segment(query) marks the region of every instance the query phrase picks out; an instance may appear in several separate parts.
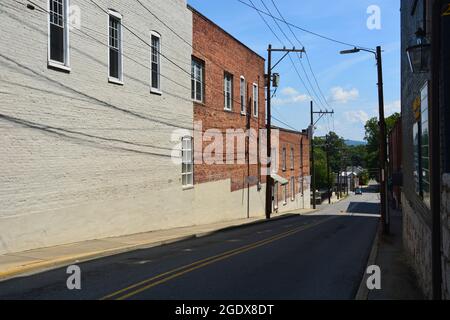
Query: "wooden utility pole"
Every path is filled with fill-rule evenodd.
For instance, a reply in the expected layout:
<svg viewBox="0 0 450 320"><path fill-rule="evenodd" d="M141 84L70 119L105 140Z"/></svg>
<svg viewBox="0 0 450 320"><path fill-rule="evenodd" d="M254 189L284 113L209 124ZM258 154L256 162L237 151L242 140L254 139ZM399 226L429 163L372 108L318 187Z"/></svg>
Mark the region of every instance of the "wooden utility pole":
<svg viewBox="0 0 450 320"><path fill-rule="evenodd" d="M271 97L272 95L271 90L273 78L272 70L291 52L300 53L305 53L305 49L294 49L296 48L288 49L284 48L280 49L273 49L271 44L269 44L268 49L268 61L266 93L267 107L267 161L266 184L266 192L265 211L266 219L270 219L272 211L272 192L273 180L271 176L271 166L272 162L271 155L272 150L271 149ZM279 61L272 66L272 52L283 52L285 53Z"/></svg>

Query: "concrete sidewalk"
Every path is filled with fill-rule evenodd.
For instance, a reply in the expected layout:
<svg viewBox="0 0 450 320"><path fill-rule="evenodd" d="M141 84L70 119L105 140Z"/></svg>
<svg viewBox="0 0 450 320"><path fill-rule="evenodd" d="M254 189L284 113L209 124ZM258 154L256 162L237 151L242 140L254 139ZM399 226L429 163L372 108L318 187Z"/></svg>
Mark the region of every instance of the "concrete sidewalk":
<svg viewBox="0 0 450 320"><path fill-rule="evenodd" d="M188 239L193 238L206 236L216 232L238 227L259 223L263 223L267 221L263 216L258 218L243 219L204 225L187 227L136 234L117 237L86 241L58 246L0 255L0 281L19 276L28 275L41 272L63 266L108 256L133 250L158 246ZM284 213L274 216L272 220L280 219L295 215L308 214L314 210L297 210L290 212Z"/></svg>
<svg viewBox="0 0 450 320"><path fill-rule="evenodd" d="M380 267L381 271L381 290L377 290L369 291L366 285L367 275L365 275L362 282L356 300L424 300L423 294L419 288L417 282L416 277L406 258L403 247L402 232L402 212L390 209L391 222L389 235L383 235L380 228L374 244L368 265L376 265Z"/></svg>

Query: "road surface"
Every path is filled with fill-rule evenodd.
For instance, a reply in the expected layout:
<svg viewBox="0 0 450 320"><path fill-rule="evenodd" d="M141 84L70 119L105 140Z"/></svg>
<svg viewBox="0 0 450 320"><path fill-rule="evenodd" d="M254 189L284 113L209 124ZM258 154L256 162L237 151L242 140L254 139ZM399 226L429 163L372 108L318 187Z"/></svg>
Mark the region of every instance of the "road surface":
<svg viewBox="0 0 450 320"><path fill-rule="evenodd" d="M189 299L209 300L214 299L232 300L251 299L261 300L296 299L354 299L365 269L377 228L379 199L378 194L368 192L363 195L353 195L337 204L321 206L316 214L305 216L297 216L221 232L205 237L154 248L139 250L79 264L81 271L81 290L68 290L66 283L68 276L65 267L26 277L0 282L0 299Z"/></svg>

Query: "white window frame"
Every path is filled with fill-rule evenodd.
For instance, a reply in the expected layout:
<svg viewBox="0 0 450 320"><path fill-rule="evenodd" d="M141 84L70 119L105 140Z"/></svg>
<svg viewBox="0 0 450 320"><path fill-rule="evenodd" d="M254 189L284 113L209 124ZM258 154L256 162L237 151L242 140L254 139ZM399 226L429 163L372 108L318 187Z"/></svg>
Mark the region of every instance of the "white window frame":
<svg viewBox="0 0 450 320"><path fill-rule="evenodd" d="M295 178L293 177L291 177L291 182L290 180L291 186L291 201L295 201L295 195L296 197L295 190Z"/></svg>
<svg viewBox="0 0 450 320"><path fill-rule="evenodd" d="M282 152L282 171L286 171L287 167L286 163L287 159L287 152L286 147L283 147Z"/></svg>
<svg viewBox="0 0 450 320"><path fill-rule="evenodd" d="M283 191L284 195L283 204L284 206L287 205L288 201L288 186L286 183L283 187Z"/></svg>
<svg viewBox="0 0 450 320"><path fill-rule="evenodd" d="M70 41L69 18L69 10L70 0L63 0L64 13L63 11L64 17L64 64L58 61L52 60L50 56L51 48L50 34L51 30L51 17L50 10L51 10L50 6L51 0L47 0L48 23L47 21L48 27L48 37L47 64L50 67L60 69L66 71L71 71L70 64Z"/></svg>
<svg viewBox="0 0 450 320"><path fill-rule="evenodd" d="M258 118L259 114L259 88L257 83L253 83L253 107L252 105L253 112L253 116L256 118Z"/></svg>
<svg viewBox="0 0 450 320"><path fill-rule="evenodd" d="M161 78L160 74L161 68L161 53L160 55L162 42L161 41L161 36L158 32L154 31L150 31L150 46L151 44L150 53L150 83L151 93L160 94L162 94L161 87ZM159 42L159 46L157 54L158 64L157 62L158 67L157 71L158 75L158 87L154 86L152 72L153 74L153 55L152 51L153 47L153 37L157 37Z"/></svg>
<svg viewBox="0 0 450 320"><path fill-rule="evenodd" d="M293 170L294 170L294 168L295 162L294 164L295 156L294 147L291 147L290 152L290 160L291 164L290 169Z"/></svg>
<svg viewBox="0 0 450 320"><path fill-rule="evenodd" d="M184 189L188 189L193 187L194 185L194 166L193 155L194 151L193 144L193 138L190 136L185 136L182 138L181 151L181 156L182 170L182 185ZM189 165L190 164L192 168L192 170L190 171L184 170L185 165ZM189 141L190 148L185 149L185 141ZM187 151L189 151L191 155L189 158L184 156ZM185 177L187 179L183 179Z"/></svg>
<svg viewBox="0 0 450 320"><path fill-rule="evenodd" d="M278 182L275 182L273 185L272 189L273 191L273 207L275 211L278 210L279 199L279 195Z"/></svg>
<svg viewBox="0 0 450 320"><path fill-rule="evenodd" d="M116 11L110 10L108 10L107 23L107 28L108 28L107 32L108 40L107 38L108 48L108 81L111 83L123 85L124 84L123 77L123 31L122 22L123 18L121 14ZM112 16L119 20L120 24L120 30L119 53L119 78L111 77L110 74L110 26L109 28L110 22L110 17Z"/></svg>
<svg viewBox="0 0 450 320"><path fill-rule="evenodd" d="M246 81L244 76L241 76L240 79L240 103L241 113L242 115L246 115L247 111L246 110L246 92L247 88Z"/></svg>
<svg viewBox="0 0 450 320"><path fill-rule="evenodd" d="M227 111L232 111L233 107L233 76L231 73L225 72L224 75L224 110ZM226 103L228 103L227 94L231 95L230 96L229 105ZM230 85L230 90L228 93L228 81ZM228 79L229 77L229 81Z"/></svg>
<svg viewBox="0 0 450 320"><path fill-rule="evenodd" d="M204 78L205 66L204 62L199 59L192 57L191 66L191 79L194 83L194 86L190 89L193 90L193 95L195 96L192 96L192 91L191 93L191 97L193 101L200 103L204 103L205 98L204 93L205 95L204 84ZM197 86L200 85L201 99L197 99ZM198 68L200 71L200 79L199 81L196 77L196 72Z"/></svg>

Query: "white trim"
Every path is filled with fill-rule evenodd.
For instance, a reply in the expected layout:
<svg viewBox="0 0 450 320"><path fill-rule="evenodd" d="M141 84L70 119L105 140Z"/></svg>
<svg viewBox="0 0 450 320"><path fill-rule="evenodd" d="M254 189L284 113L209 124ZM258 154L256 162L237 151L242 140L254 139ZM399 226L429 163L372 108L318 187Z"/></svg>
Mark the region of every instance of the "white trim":
<svg viewBox="0 0 450 320"><path fill-rule="evenodd" d="M230 112L233 110L233 98L234 93L233 90L234 82L233 80L234 78L232 74L227 72L224 72L223 80L224 88L224 110ZM230 77L230 83L231 81L230 88L230 105L228 108L227 103L227 77Z"/></svg>
<svg viewBox="0 0 450 320"><path fill-rule="evenodd" d="M161 75L160 77L161 69L161 46L162 48L161 34L153 30L151 31L150 32L150 89L151 87L150 92L153 93L157 94L162 95L161 84ZM153 74L152 66L153 62L152 61L152 51L153 49L152 44L152 40L153 36L154 36L159 39L158 60L158 71L157 69L158 77L158 87L154 87L153 84L153 77L152 72Z"/></svg>
<svg viewBox="0 0 450 320"><path fill-rule="evenodd" d="M123 16L118 12L112 9L108 9L108 15L111 15L121 20L122 20Z"/></svg>
<svg viewBox="0 0 450 320"><path fill-rule="evenodd" d="M197 57L192 56L191 61L191 69L194 68L193 72L194 74L191 74L191 82L193 79L194 83L194 88L190 89L194 91L194 97L192 97L192 91L191 94L192 101L203 104L205 100L204 84L205 74L204 76L205 70L205 64L202 60L195 58ZM201 79L200 83L201 87L200 89L201 93L201 100L197 100L197 82L198 82L195 77L195 70L196 67L200 67L201 75Z"/></svg>
<svg viewBox="0 0 450 320"><path fill-rule="evenodd" d="M257 83L253 83L252 92L253 97L252 106L252 113L255 118L258 118L259 116L259 87ZM256 97L255 94L255 87L256 89ZM255 108L255 101L256 103L256 110ZM255 112L256 111L256 114Z"/></svg>
<svg viewBox="0 0 450 320"><path fill-rule="evenodd" d="M108 77L108 82L111 83L120 85L124 85L124 82L113 77Z"/></svg>
<svg viewBox="0 0 450 320"><path fill-rule="evenodd" d="M68 18L69 14L68 10L70 5L70 0L63 0L64 16L64 63L57 61L51 59L50 55L51 49L50 32L50 24L51 26L50 17L51 13L50 12L50 1L52 0L47 0L47 44L48 42L47 49L47 66L53 68L60 69L64 71L71 72L70 63L70 39L69 20Z"/></svg>
<svg viewBox="0 0 450 320"><path fill-rule="evenodd" d="M108 61L108 82L116 84L123 85L124 84L123 69L123 34L122 19L122 15L116 11L114 10L108 9L107 22L107 39ZM118 19L120 23L120 39L119 44L120 52L119 50L120 55L119 60L120 58L119 73L119 78L111 77L110 74L110 49L111 51L110 44L110 17L112 16Z"/></svg>
<svg viewBox="0 0 450 320"><path fill-rule="evenodd" d="M244 76L241 76L239 86L240 84L240 111L241 115L246 115L247 113L247 104L246 99L247 101L247 84L246 80ZM244 82L244 88L242 88L242 79ZM243 95L243 102L241 101L242 97Z"/></svg>
<svg viewBox="0 0 450 320"><path fill-rule="evenodd" d="M181 177L183 190L190 189L194 187L194 154L193 137L191 136L185 136L181 138L181 166L182 164ZM190 156L189 162L186 162L184 158L184 152L190 152L191 158ZM188 166L186 165L191 165L191 171L183 171L183 166ZM189 148L185 149L184 146L184 141L188 142ZM192 183L187 183L189 179L190 179ZM186 184L183 184L183 179L185 180Z"/></svg>
<svg viewBox="0 0 450 320"><path fill-rule="evenodd" d="M291 190L291 200L292 202L295 201L296 194L295 185L295 177L291 177L290 181L291 185L290 192Z"/></svg>
<svg viewBox="0 0 450 320"><path fill-rule="evenodd" d="M55 69L59 69L64 71L71 72L71 67L67 66L64 65L56 62L52 60L50 60L49 62L48 60L47 66Z"/></svg>

